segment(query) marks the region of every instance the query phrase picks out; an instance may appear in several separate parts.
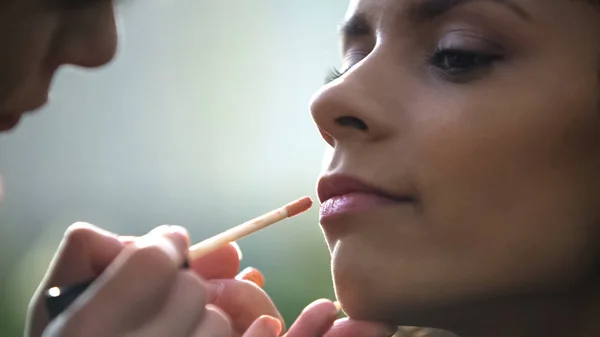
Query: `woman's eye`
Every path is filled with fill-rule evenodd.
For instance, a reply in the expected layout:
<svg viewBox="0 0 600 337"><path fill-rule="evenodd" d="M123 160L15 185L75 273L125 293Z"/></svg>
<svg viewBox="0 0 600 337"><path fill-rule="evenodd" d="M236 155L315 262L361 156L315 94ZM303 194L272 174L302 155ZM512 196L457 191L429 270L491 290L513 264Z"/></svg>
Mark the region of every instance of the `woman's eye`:
<svg viewBox="0 0 600 337"><path fill-rule="evenodd" d="M324 82L324 84L327 84L337 79L343 75L343 72L340 71L336 68L331 68L325 77Z"/></svg>
<svg viewBox="0 0 600 337"><path fill-rule="evenodd" d="M324 84L327 84L339 78L359 63L365 58L369 55L370 51L365 50L361 49L356 49L348 52L344 55L343 62L343 70L339 70L336 68L331 68L326 75L324 80Z"/></svg>
<svg viewBox="0 0 600 337"><path fill-rule="evenodd" d="M455 76L471 74L472 72L490 67L494 62L499 60L501 56L493 54L488 54L466 50L452 49L447 49L445 50L438 50L430 57L429 62L430 64L447 75Z"/></svg>

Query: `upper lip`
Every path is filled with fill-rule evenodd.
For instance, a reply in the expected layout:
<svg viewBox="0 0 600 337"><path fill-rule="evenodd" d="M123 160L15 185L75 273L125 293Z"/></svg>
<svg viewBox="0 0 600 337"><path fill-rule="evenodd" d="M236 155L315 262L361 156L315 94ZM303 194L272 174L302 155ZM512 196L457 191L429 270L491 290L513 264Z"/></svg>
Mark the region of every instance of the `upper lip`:
<svg viewBox="0 0 600 337"><path fill-rule="evenodd" d="M399 201L405 201L412 200L412 197L405 195L399 195L391 193L381 188L347 175L337 174L334 175L324 176L318 181L317 191L318 197L321 203L322 203L332 198L352 193L369 193L392 199Z"/></svg>

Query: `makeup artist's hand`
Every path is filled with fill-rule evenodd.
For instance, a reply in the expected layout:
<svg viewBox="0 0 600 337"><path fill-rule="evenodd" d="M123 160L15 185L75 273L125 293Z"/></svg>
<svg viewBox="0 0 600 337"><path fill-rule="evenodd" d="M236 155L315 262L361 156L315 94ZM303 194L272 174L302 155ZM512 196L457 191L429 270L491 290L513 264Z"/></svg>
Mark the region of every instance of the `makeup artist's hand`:
<svg viewBox="0 0 600 337"><path fill-rule="evenodd" d="M392 337L397 331L397 327L382 324L373 322L357 321L345 318L335 320L338 316L338 311L333 302L323 299L314 302L305 308L298 318L287 333L282 337ZM242 337L275 337L280 335L281 327L278 323L280 321L268 317L262 316L252 324Z"/></svg>
<svg viewBox="0 0 600 337"><path fill-rule="evenodd" d="M234 331L234 336L240 336L242 331L246 333L242 337L255 337L278 336L283 329L277 322L283 322L275 306L268 296L258 285L263 285L262 275L256 269L247 269L234 279L220 280L211 280L211 284L219 284L218 290L210 302L223 310L232 320ZM358 321L346 318L338 319L339 313L333 301L322 299L313 302L304 309L284 337L390 337L397 331L396 327L373 322ZM269 315L277 317L276 321L270 320L262 315ZM193 268L195 263L191 263Z"/></svg>
<svg viewBox="0 0 600 337"><path fill-rule="evenodd" d="M269 297L261 288L264 283L264 278L258 270L251 268L246 269L233 278L238 269L239 260L235 254L235 247L231 246L229 250L221 250L219 261L230 260L229 267L223 267L217 272L213 264L216 258L191 261L190 267L201 276L215 286L216 290L210 302L219 307L230 317L234 330L234 336L238 337L244 332L243 337L263 337L279 335L283 328L278 322L284 323L274 304ZM285 337L390 337L397 331L396 327L373 322L358 321L346 318L337 319L339 313L333 302L322 298L312 303L305 308L285 335ZM262 315L269 315L274 317L270 318ZM238 263L233 269L234 262Z"/></svg>
<svg viewBox="0 0 600 337"><path fill-rule="evenodd" d="M220 293L221 286L203 280L191 270L183 271L178 269L187 255L188 239L185 230L169 227L161 227L142 238L122 238L89 225L76 225L68 230L52 263L46 277L32 301L29 310L26 337L109 336L147 337L156 336L183 336L187 337L214 336L230 337L233 332L232 321L219 307L208 305L211 300L227 301L245 313L244 301L228 300L229 293ZM75 284L99 276L96 281L61 315L50 323L44 305L44 291L51 286ZM239 268L239 258L234 247L228 246L205 257L194 265L204 265L203 272L217 278L233 277ZM255 316L253 328L249 332L273 327L274 318ZM271 309L263 312L279 318L277 310ZM249 282L235 280L236 283L248 288ZM254 291L263 292L255 286Z"/></svg>
<svg viewBox="0 0 600 337"><path fill-rule="evenodd" d="M45 279L31 302L28 314L26 337L48 336L70 336L70 332L76 331L72 336L119 335L110 331L129 329L127 336L137 336L132 333L144 327L160 334L167 330L169 336L175 336L186 324L180 322L192 319L189 314L194 312L204 317L195 336L214 335L218 330L225 337L230 333L237 337L243 332L243 337L263 337L275 335L281 330L282 319L273 303L256 283L256 272L242 272L237 279L233 279L239 270L240 260L237 249L232 245L226 246L191 263L191 270L211 282L202 281L190 273L177 270L175 260L183 258L187 251L187 234L183 231L166 235L167 228L163 227L151 234L155 239L146 239L145 249L139 243L133 244L138 238L117 236L90 225L76 225L69 229L63 240ZM381 328L374 324L339 320L330 328L336 315L332 313L333 304L329 301L310 306L299 318L288 333L288 337L321 337L323 331L328 331L325 337L379 337ZM75 284L95 277L103 274L74 305L48 327L49 320L44 305L44 291L50 286ZM192 286L183 293L179 291L159 291L151 289L161 285L154 284L163 277L150 277L158 273L165 273L182 275ZM176 296L189 305L173 306L171 315L167 315L159 308L174 301ZM172 258L155 260L151 255L162 250L164 255ZM211 301L215 306L202 307L203 301ZM141 336L147 337L155 335L143 330ZM189 306L194 306L197 310L190 310Z"/></svg>
<svg viewBox="0 0 600 337"><path fill-rule="evenodd" d="M211 302L228 314L233 324L234 336L239 336L244 332L243 337L263 337L277 335L283 330L281 326L278 326L277 321L283 322L274 305L265 292L252 282L247 282L229 279L227 280L214 280L209 283L220 284L218 292ZM331 300L321 299L312 303L305 308L285 335L285 337L390 337L397 331L396 327L386 325L378 323L352 320L347 318L338 319L339 311ZM259 271L253 270L250 274L241 273L237 279L251 280L255 277L243 277ZM275 315L278 319L274 322L263 315Z"/></svg>
<svg viewBox="0 0 600 337"><path fill-rule="evenodd" d="M397 330L396 327L374 322L358 321L346 318L337 319L339 313L333 302L325 299L321 299L314 302L307 306L299 316L287 333L284 337L392 337Z"/></svg>

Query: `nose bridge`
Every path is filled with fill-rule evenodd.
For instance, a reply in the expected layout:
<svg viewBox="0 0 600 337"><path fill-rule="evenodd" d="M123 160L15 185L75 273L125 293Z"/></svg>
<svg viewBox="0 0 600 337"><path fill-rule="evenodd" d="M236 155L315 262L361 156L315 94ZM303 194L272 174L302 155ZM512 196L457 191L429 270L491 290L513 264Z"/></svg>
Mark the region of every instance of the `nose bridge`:
<svg viewBox="0 0 600 337"><path fill-rule="evenodd" d="M379 55L374 52L356 65L343 76L320 89L313 97L310 107L312 117L322 133L327 135L335 141L351 138L359 138L374 141L389 136L393 131L393 126L389 121L391 111L402 108L397 106L389 106L390 100L384 97L396 89L386 88L386 69L384 55ZM352 118L362 121L367 128L364 129L348 127L348 125L340 122L340 118Z"/></svg>
<svg viewBox="0 0 600 337"><path fill-rule="evenodd" d="M65 16L63 22L60 32L59 41L59 60L63 63L86 67L96 67L101 66L111 61L116 53L118 38L114 6L112 1L105 1L107 2L96 3L85 8L74 10Z"/></svg>

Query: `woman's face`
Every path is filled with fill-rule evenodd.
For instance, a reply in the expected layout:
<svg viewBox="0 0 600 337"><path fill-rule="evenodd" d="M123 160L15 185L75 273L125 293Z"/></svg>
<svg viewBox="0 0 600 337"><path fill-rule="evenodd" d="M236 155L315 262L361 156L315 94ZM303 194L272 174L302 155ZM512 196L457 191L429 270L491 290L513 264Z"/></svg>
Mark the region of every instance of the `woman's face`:
<svg viewBox="0 0 600 337"><path fill-rule="evenodd" d="M88 67L100 66L111 60L115 54L117 39L113 5L113 0L2 0L0 7L0 88L0 132L14 127L23 113L38 108L46 102L52 78L59 67L66 64Z"/></svg>
<svg viewBox="0 0 600 337"><path fill-rule="evenodd" d="M391 321L401 324L433 324L455 306L522 298L583 284L599 262L600 206L600 92L598 67L600 59L600 17L592 4L566 0L359 0L351 2L343 32L343 74L316 93L310 110L324 138L333 148L331 161L319 184L319 195L323 200L321 223L332 254L332 266L337 296L350 317Z"/></svg>

